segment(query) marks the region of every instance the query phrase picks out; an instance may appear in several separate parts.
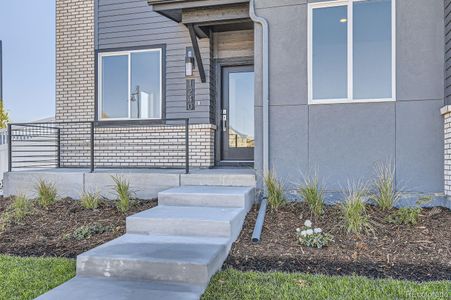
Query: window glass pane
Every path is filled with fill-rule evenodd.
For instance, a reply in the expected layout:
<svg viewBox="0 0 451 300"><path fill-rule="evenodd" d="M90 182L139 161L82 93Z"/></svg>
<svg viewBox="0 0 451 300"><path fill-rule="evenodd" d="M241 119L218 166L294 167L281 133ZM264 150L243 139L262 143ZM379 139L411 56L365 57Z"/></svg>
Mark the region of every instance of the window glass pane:
<svg viewBox="0 0 451 300"><path fill-rule="evenodd" d="M254 72L236 72L234 73L229 73L229 96L228 100L229 110L229 127L228 131L229 137L229 148L250 148L254 147Z"/></svg>
<svg viewBox="0 0 451 300"><path fill-rule="evenodd" d="M160 55L160 51L150 51L148 52L139 52L131 54L131 95L131 118L161 118L161 96Z"/></svg>
<svg viewBox="0 0 451 300"><path fill-rule="evenodd" d="M108 56L102 57L102 106L101 117L102 119L115 118L128 118L128 55L122 55L120 56Z"/></svg>
<svg viewBox="0 0 451 300"><path fill-rule="evenodd" d="M347 6L338 6L334 7L319 8L313 9L312 32L313 45L312 62L313 99L338 99L347 98Z"/></svg>
<svg viewBox="0 0 451 300"><path fill-rule="evenodd" d="M354 2L353 11L353 72L354 84L353 86L355 99L369 99L392 98L392 52L391 9L391 0L368 0L364 1Z"/></svg>

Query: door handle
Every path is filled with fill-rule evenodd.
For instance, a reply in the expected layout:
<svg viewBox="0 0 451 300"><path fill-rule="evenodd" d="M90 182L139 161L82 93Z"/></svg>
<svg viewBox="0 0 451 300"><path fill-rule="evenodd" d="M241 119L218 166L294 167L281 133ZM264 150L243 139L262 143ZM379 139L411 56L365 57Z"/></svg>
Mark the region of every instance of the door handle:
<svg viewBox="0 0 451 300"><path fill-rule="evenodd" d="M227 130L227 110L225 109L223 109L222 114L222 128L225 133Z"/></svg>

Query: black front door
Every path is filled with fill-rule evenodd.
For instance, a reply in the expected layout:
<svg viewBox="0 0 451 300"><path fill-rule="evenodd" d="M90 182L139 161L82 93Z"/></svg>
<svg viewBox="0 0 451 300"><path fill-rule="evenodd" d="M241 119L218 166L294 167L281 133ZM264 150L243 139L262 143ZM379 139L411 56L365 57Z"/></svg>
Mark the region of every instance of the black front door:
<svg viewBox="0 0 451 300"><path fill-rule="evenodd" d="M249 162L254 160L254 147L255 143L254 138L254 75L253 66L239 66L237 67L224 67L222 70L222 105L221 110L222 154L222 160L225 161Z"/></svg>

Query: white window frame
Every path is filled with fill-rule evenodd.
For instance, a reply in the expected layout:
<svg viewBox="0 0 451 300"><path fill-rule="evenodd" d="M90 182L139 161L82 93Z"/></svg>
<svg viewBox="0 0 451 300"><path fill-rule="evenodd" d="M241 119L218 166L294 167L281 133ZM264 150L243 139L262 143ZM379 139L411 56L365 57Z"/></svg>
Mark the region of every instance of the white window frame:
<svg viewBox="0 0 451 300"><path fill-rule="evenodd" d="M366 1L364 0L338 0L334 1L330 1L310 3L308 6L308 104L323 104L346 103L357 103L380 102L389 102L396 101L396 0L392 0L392 17L391 15L392 26L392 94L391 98L358 99L354 99L353 94L353 10L353 3L355 2ZM313 80L312 76L313 70L313 10L315 9L329 7L335 7L337 6L347 6L347 16L348 14L347 30L347 91L348 97L341 99L313 99Z"/></svg>
<svg viewBox="0 0 451 300"><path fill-rule="evenodd" d="M161 48L151 48L153 49L132 50L126 51L104 52L98 54L98 116L98 120L104 121L127 120L161 120L163 117L163 65L162 54L163 52ZM131 118L131 55L134 53L141 53L143 52L159 52L160 64L159 77L160 75L160 110L159 117L153 118ZM103 84L102 76L103 74L103 57L110 57L113 56L128 56L128 117L122 118L102 118L103 106L103 94L102 96Z"/></svg>

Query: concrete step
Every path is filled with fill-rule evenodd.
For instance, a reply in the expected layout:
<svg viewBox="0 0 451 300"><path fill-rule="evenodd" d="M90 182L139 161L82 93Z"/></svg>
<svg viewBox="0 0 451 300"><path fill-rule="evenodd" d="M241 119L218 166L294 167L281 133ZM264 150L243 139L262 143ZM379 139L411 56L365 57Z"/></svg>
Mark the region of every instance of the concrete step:
<svg viewBox="0 0 451 300"><path fill-rule="evenodd" d="M251 169L215 169L213 173L210 169L202 169L198 170L193 170L188 174L180 174L180 185L183 186L235 186L256 187L256 180L255 171Z"/></svg>
<svg viewBox="0 0 451 300"><path fill-rule="evenodd" d="M227 237L234 241L241 230L246 212L243 208L202 207L176 206L159 206L131 216L126 219L126 223L127 233L155 234L160 235L180 235L213 237Z"/></svg>
<svg viewBox="0 0 451 300"><path fill-rule="evenodd" d="M38 300L81 300L147 300L151 299L166 300L180 299L181 300L198 300L203 292L205 287L191 284L177 284L169 282L153 281L121 280L112 278L77 276L76 277L43 295L35 299Z"/></svg>
<svg viewBox="0 0 451 300"><path fill-rule="evenodd" d="M158 201L159 205L184 206L197 206L228 207L237 207L246 208L246 212L252 205L255 198L255 188L251 187L236 187L214 186L181 186L158 193Z"/></svg>
<svg viewBox="0 0 451 300"><path fill-rule="evenodd" d="M155 243L155 238L144 235L136 236L126 235L82 254L77 257L77 275L85 276L106 277L125 279L134 279L146 281L169 281L177 283L189 283L201 286L206 286L211 276L219 270L228 253L227 239L217 240L215 244L207 243L205 239L190 243L186 240L179 243L180 237L175 237L171 240L167 238Z"/></svg>

